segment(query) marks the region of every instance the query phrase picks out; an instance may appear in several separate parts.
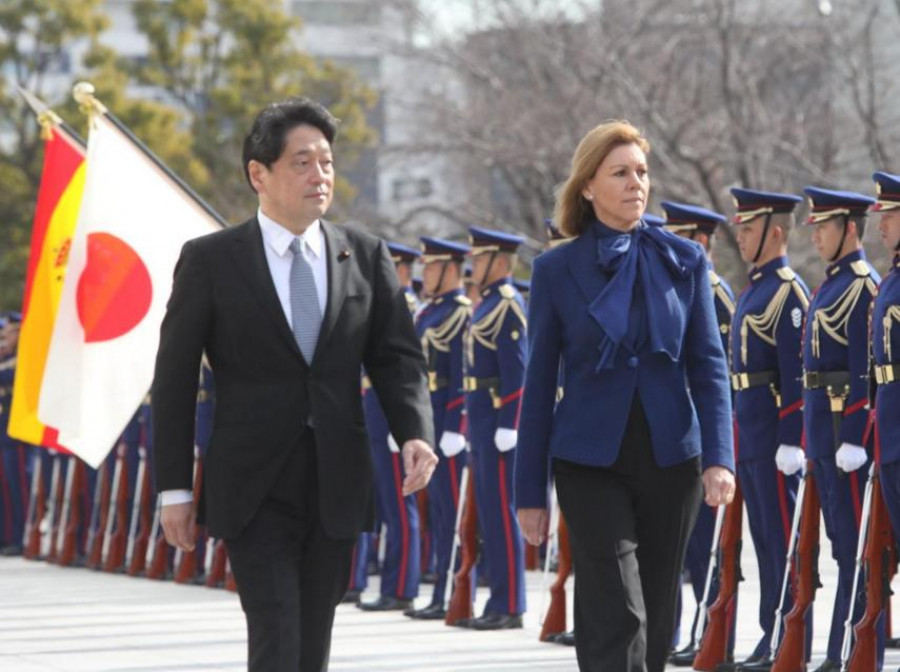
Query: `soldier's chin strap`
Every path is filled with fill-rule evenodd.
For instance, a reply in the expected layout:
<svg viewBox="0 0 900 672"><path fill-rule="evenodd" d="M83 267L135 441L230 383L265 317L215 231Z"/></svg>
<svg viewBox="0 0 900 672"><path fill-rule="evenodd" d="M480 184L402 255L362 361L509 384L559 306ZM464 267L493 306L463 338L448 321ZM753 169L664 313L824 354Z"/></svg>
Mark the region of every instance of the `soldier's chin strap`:
<svg viewBox="0 0 900 672"><path fill-rule="evenodd" d="M766 213L762 232L759 244L751 263L756 264L760 258L770 230L771 225L772 213Z"/></svg>
<svg viewBox="0 0 900 672"><path fill-rule="evenodd" d="M846 239L849 221L849 215L841 215L843 223L842 233L840 241L835 251L835 252L829 260L829 263L834 263L839 257Z"/></svg>
<svg viewBox="0 0 900 672"><path fill-rule="evenodd" d="M491 256L480 281L479 282L479 288L484 287L485 283L487 279L490 275L493 265L497 257L498 253L497 251L491 251Z"/></svg>
<svg viewBox="0 0 900 672"><path fill-rule="evenodd" d="M450 262L449 260L445 260L442 262L441 271L435 289L434 294L435 296L443 293L442 288L447 269Z"/></svg>

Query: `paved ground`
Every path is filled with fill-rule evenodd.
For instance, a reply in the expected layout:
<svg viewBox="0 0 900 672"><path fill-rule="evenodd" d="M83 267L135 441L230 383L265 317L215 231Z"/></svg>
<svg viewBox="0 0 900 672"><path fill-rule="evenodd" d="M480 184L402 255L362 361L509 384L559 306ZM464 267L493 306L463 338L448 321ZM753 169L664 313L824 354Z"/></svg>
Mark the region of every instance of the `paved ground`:
<svg viewBox="0 0 900 672"><path fill-rule="evenodd" d="M77 569L64 569L19 559L0 559L0 672L109 672L122 670L156 672L242 670L245 663L245 629L236 595L224 591L144 580ZM411 621L400 615L366 614L351 606L340 606L337 616L331 670L460 672L465 671L575 671L573 649L538 642L538 611L541 601L541 576L530 572L528 579L529 610L525 630L494 633L464 631L433 623ZM756 613L758 609L756 571L751 544L747 543L743 565L746 578L740 589L737 655L747 655L757 641ZM822 549L821 569L824 587L818 592L813 664L823 658L836 574L826 548ZM885 670L896 670L900 662L900 651L890 652ZM693 605L688 596L684 630L687 634ZM895 614L900 614L900 600L894 599ZM479 594L479 608L486 597Z"/></svg>

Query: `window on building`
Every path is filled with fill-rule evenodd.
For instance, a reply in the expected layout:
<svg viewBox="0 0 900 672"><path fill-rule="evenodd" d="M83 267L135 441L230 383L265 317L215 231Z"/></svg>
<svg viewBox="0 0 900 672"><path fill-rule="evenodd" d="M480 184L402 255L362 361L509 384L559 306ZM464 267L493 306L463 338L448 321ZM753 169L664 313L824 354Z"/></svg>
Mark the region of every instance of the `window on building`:
<svg viewBox="0 0 900 672"><path fill-rule="evenodd" d="M392 186L392 197L394 201L403 201L429 198L433 193L433 186L430 178L398 178L393 181Z"/></svg>

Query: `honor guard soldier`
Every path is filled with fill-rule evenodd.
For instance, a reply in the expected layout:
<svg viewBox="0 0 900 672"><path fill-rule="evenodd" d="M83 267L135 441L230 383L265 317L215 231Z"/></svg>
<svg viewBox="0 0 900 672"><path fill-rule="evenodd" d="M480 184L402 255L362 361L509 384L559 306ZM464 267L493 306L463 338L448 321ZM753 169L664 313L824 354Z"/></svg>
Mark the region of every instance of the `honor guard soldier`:
<svg viewBox="0 0 900 672"><path fill-rule="evenodd" d="M372 452L378 509L382 534L386 534L384 563L381 568L380 596L372 601L359 603L359 607L366 611L386 611L409 609L418 593L420 572L420 524L415 495L403 496L402 483L405 475L399 448L390 436L387 420L368 377L363 376L363 409ZM397 272L399 283L404 290L410 315L418 309L418 299L412 287L412 267L420 255L417 249L389 241L388 247ZM365 564L365 555L357 554L357 562Z"/></svg>
<svg viewBox="0 0 900 672"><path fill-rule="evenodd" d="M728 336L733 313L735 309L734 295L729 285L713 270L711 253L713 236L718 225L727 221L727 217L701 207L686 204L664 201L660 204L667 216L662 225L671 233L697 242L705 249L709 262L709 279L712 288L717 321L724 351L728 352ZM697 519L688 543L685 559L685 567L688 571L695 600L698 606L694 616L695 624L699 617L705 586L716 516L714 509L701 502ZM673 654L671 662L677 666L692 666L699 642L693 639L681 650ZM680 592L676 613L676 638L680 633L681 609L682 602ZM707 597L707 607L715 601L717 594L717 587L714 581ZM648 216L643 218L646 223Z"/></svg>
<svg viewBox="0 0 900 672"><path fill-rule="evenodd" d="M812 240L821 258L828 263L824 279L813 295L803 337L804 394L803 417L807 456L814 463L814 477L820 494L827 535L832 545L832 554L838 565L838 583L827 650L827 659L816 672L837 672L840 668L843 633L850 606L861 508L867 470L870 457L864 447L868 385L868 317L870 304L879 281L878 275L866 259L861 243L868 209L876 201L861 194L808 187L804 191L809 198L811 211L807 223L814 226ZM865 596L862 592L856 598L857 616L864 608Z"/></svg>
<svg viewBox="0 0 900 672"><path fill-rule="evenodd" d="M801 351L802 329L809 304L809 289L791 268L787 257L788 237L794 223L793 209L804 199L794 195L735 188L731 190L736 204L735 232L742 259L750 265L749 285L740 295L732 327L730 355L737 435L737 473L743 494L757 561L760 585L759 624L764 631L753 652L740 669L768 669L772 666L769 649L783 580L790 529L804 455L801 448L802 426L802 368ZM789 594L779 613L786 614L793 605Z"/></svg>
<svg viewBox="0 0 900 672"><path fill-rule="evenodd" d="M526 348L526 322L523 300L511 282L516 249L524 240L522 236L470 227L474 277L480 288L481 300L475 308L467 340L465 389L470 438L475 466L476 498L482 524L483 541L489 568L490 596L482 616L463 624L478 630L521 628L525 603L523 538L518 524L513 493L514 450L517 442Z"/></svg>
<svg viewBox="0 0 900 672"><path fill-rule="evenodd" d="M423 236L422 241L423 283L428 302L417 314L416 327L426 358L436 436L441 459L428 486L432 537L436 558L436 578L430 604L424 608L405 612L411 619L442 620L446 617L444 602L454 540L462 472L466 463L463 376L464 338L471 315L471 301L464 296L462 288L462 267L469 249L466 245Z"/></svg>
<svg viewBox="0 0 900 672"><path fill-rule="evenodd" d="M10 556L22 554L25 518L28 504L29 464L26 445L9 437L7 433L15 374L18 337L21 315L13 312L0 317L0 555Z"/></svg>
<svg viewBox="0 0 900 672"><path fill-rule="evenodd" d="M877 171L874 175L878 193L877 200L871 211L881 213L878 226L883 245L893 255L890 270L878 289L871 320L872 334L872 350L876 388L875 403L878 440L880 444L880 470L881 484L895 539L900 539L900 176Z"/></svg>

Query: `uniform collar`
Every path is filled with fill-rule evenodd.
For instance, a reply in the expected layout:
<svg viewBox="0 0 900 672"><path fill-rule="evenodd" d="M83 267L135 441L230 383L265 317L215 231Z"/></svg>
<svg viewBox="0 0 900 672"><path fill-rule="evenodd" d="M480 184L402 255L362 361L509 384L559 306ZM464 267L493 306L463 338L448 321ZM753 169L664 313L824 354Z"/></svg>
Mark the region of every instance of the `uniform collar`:
<svg viewBox="0 0 900 672"><path fill-rule="evenodd" d="M321 253L323 236L319 219L310 224L301 236L296 236L287 228L264 214L260 207L257 216L264 241L279 257L283 257L287 253L294 238L299 237L302 244L310 251L314 258L318 258Z"/></svg>
<svg viewBox="0 0 900 672"><path fill-rule="evenodd" d="M462 290L458 288L456 289L452 289L448 291L441 294L437 295L432 299L432 303L436 305L443 303L446 300L458 296L462 294Z"/></svg>
<svg viewBox="0 0 900 672"><path fill-rule="evenodd" d="M849 268L855 262L866 258L864 250L860 249L849 253L839 260L829 266L826 270L826 277L828 278L832 277Z"/></svg>
<svg viewBox="0 0 900 672"><path fill-rule="evenodd" d="M788 266L788 258L785 256L780 256L766 263L761 266L752 268L749 274L750 282L754 283L758 282L764 278L775 273L780 269Z"/></svg>
<svg viewBox="0 0 900 672"><path fill-rule="evenodd" d="M509 276L507 276L488 285L480 290L480 293L483 298L488 296L495 291L499 289L500 286L505 285L511 285L511 280Z"/></svg>
<svg viewBox="0 0 900 672"><path fill-rule="evenodd" d="M894 255L892 266L893 269L900 269L900 253Z"/></svg>

